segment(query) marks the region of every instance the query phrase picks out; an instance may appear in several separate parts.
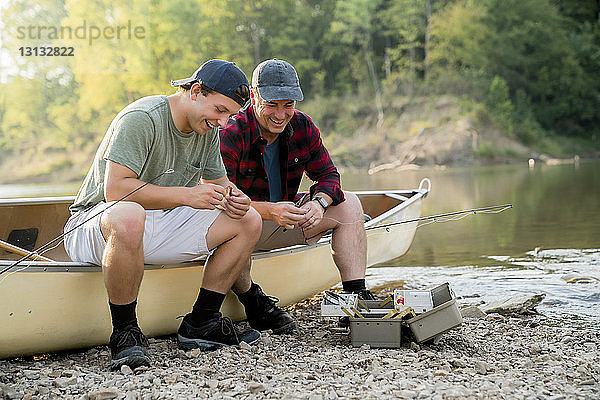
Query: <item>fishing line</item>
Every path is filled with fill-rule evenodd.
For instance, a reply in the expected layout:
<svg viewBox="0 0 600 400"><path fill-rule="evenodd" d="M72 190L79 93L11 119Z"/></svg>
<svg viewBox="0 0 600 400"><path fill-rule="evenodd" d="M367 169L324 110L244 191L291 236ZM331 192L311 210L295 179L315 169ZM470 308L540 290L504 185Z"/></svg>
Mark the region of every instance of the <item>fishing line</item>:
<svg viewBox="0 0 600 400"><path fill-rule="evenodd" d="M25 260L33 256L38 256L58 246L63 238L67 235L101 214L105 211L146 186L159 178L163 175L173 173L174 169L167 169L160 174L119 199L100 211L64 233L37 249L24 256L9 266L0 271L0 275L1 275L12 268L18 265ZM49 247L56 242L59 242L53 247ZM24 269L28 267L27 265Z"/></svg>
<svg viewBox="0 0 600 400"><path fill-rule="evenodd" d="M391 223L381 225L377 225L365 228L365 230L369 230L401 224L430 220L433 221L418 225L418 227L437 222L443 222L456 221L464 218L472 214L474 215L478 213L486 214L495 214L500 213L514 206L511 204L505 204L503 205L499 205L466 210L440 214L413 219L393 222ZM329 219L341 225L348 225L360 223L365 223L364 219L348 222L343 222L331 217L324 216L322 219ZM455 215L457 217L448 218Z"/></svg>
<svg viewBox="0 0 600 400"><path fill-rule="evenodd" d="M2 278L2 280L0 280L0 284L2 284L2 282L10 276L18 272L24 271L25 269L29 268L29 265L26 265L19 269L17 269L9 273ZM12 268L12 267L13 266L9 267Z"/></svg>
<svg viewBox="0 0 600 400"><path fill-rule="evenodd" d="M471 214L484 213L489 213L496 214L504 211L514 206L511 204L505 204L503 205L492 206L473 209L440 214L418 218L394 222L365 228L367 230L392 226L396 225L429 220L432 220L432 222L444 222L461 219ZM443 218L454 216L463 215L461 214L466 214L460 218L454 219L450 218L443 220L438 221L438 219Z"/></svg>

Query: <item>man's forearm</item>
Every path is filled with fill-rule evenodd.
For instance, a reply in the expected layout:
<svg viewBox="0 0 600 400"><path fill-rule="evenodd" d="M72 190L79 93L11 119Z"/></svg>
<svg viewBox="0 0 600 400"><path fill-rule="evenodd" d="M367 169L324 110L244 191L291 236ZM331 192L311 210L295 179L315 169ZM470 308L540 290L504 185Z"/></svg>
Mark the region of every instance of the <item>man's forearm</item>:
<svg viewBox="0 0 600 400"><path fill-rule="evenodd" d="M119 179L112 182L108 181L105 190L105 195L106 201L116 201L126 196L122 201L132 201L142 205L146 210L159 209L168 209L188 205L189 193L190 188L182 187L165 187L149 184L136 191L146 183L138 179L132 177Z"/></svg>
<svg viewBox="0 0 600 400"><path fill-rule="evenodd" d="M260 217L264 220L274 220L273 214L272 209L273 211L273 205L274 203L262 201L252 201L251 206L262 216Z"/></svg>

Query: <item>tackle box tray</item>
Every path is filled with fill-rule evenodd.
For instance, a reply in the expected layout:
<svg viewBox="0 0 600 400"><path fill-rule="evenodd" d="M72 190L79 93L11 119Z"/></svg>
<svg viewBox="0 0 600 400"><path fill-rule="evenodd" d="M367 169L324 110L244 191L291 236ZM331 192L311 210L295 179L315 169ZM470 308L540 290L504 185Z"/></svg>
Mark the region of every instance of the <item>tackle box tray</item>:
<svg viewBox="0 0 600 400"><path fill-rule="evenodd" d="M373 348L400 348L402 341L402 328L407 325L403 323L403 319L381 318L386 314L393 309L393 301L389 301L386 305L380 306L380 300L362 300L371 311L367 312L359 305L359 309L366 318L350 318L350 331L351 345L354 347L359 347L364 344L368 344Z"/></svg>
<svg viewBox="0 0 600 400"><path fill-rule="evenodd" d="M368 344L373 348L398 348L401 346L402 330L402 319L380 318L351 318L350 320L350 329L351 345L355 347L359 347L364 344Z"/></svg>
<svg viewBox="0 0 600 400"><path fill-rule="evenodd" d="M421 343L431 339L462 324L462 317L455 298L435 307L431 310L405 321L410 328L417 342Z"/></svg>

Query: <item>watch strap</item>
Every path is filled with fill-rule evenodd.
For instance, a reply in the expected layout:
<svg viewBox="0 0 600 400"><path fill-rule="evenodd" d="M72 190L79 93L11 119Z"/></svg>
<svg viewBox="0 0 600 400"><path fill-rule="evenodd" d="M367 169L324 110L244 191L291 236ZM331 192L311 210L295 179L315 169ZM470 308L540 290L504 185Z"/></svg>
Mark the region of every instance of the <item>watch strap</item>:
<svg viewBox="0 0 600 400"><path fill-rule="evenodd" d="M316 200L323 208L326 211L329 206L329 205L325 199L319 196L317 196L312 200Z"/></svg>

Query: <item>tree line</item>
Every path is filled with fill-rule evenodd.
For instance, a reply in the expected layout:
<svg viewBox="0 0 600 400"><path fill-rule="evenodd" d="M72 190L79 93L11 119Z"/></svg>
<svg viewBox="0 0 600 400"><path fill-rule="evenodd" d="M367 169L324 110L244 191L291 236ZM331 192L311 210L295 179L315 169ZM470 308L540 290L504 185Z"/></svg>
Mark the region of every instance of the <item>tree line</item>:
<svg viewBox="0 0 600 400"><path fill-rule="evenodd" d="M100 139L114 115L126 104L145 95L171 92L169 80L189 76L201 62L214 57L234 61L250 76L256 63L274 57L290 61L298 71L306 98L359 95L371 97L381 119L385 112L386 101L394 96L430 96L451 94L484 102L497 124L508 134L529 144L548 134L592 138L600 132L600 55L599 0L163 0L132 0L128 2L59 0L10 0L1 8L0 125L0 151L11 152L44 142L48 148L75 149ZM59 32L58 27L80 27L84 22L89 35L103 34L90 43L90 37L74 48L74 57L23 57L21 47L69 47L69 41L49 37L49 32ZM109 35L125 23L136 25L139 40L117 41Z"/></svg>

